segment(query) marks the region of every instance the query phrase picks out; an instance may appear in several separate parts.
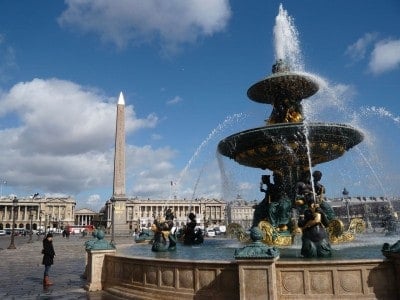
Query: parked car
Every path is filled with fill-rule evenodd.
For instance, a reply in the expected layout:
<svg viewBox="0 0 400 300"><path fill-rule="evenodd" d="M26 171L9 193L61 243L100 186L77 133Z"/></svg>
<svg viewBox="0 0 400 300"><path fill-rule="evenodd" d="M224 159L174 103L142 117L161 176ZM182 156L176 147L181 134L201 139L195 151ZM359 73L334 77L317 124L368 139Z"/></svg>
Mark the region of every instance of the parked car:
<svg viewBox="0 0 400 300"><path fill-rule="evenodd" d="M0 236L2 236L6 235L6 231L4 230L0 230Z"/></svg>
<svg viewBox="0 0 400 300"><path fill-rule="evenodd" d="M214 229L207 229L206 232L206 236L209 237L215 237L216 235Z"/></svg>

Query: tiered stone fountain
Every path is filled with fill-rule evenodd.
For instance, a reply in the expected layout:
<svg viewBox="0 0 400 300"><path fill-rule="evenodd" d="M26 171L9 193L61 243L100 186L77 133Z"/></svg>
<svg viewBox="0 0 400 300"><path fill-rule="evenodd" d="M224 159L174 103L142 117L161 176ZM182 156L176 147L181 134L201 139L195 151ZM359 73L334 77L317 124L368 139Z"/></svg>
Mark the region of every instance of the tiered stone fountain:
<svg viewBox="0 0 400 300"><path fill-rule="evenodd" d="M273 105L273 110L265 126L247 130L234 134L219 142L218 151L223 155L228 157L245 166L263 169L267 169L279 174L283 179L283 190L294 205L296 196L296 186L298 182L303 180L304 173L311 173L311 168L319 164L336 159L363 140L363 136L361 132L349 125L332 123L311 123L306 121L303 115L302 100L314 95L319 89L317 82L313 77L300 73L292 72L287 64L279 59L272 69L273 74L258 82L249 88L247 94L250 99L256 102ZM275 229L264 229L266 236L265 241L277 245L290 245L292 240L294 227L290 220L286 224L282 224L284 229L277 228L277 232L271 233L274 237L274 241L268 234ZM333 225L340 225L339 222L334 222Z"/></svg>

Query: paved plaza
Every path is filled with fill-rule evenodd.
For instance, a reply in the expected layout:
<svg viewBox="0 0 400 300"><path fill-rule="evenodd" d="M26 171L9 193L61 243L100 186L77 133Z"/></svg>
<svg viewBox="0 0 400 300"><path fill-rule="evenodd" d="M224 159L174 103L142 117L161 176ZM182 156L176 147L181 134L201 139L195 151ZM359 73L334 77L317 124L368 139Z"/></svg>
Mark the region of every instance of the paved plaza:
<svg viewBox="0 0 400 300"><path fill-rule="evenodd" d="M56 254L53 265L50 271L50 278L55 284L47 288L43 288L42 282L43 278L44 266L41 264L43 255L41 254L42 246L42 237L33 236L32 243L29 243L29 236L21 236L15 237L16 250L7 249L10 243L10 235L6 236L0 236L0 299L4 300L13 299L65 299L116 300L121 298L107 296L104 292L87 292L84 288L86 281L82 277L85 267L85 253L84 242L93 237L82 237L78 235L73 235L68 239L58 235L54 236L53 243ZM121 245L133 242L132 238L124 237L117 237L116 242Z"/></svg>

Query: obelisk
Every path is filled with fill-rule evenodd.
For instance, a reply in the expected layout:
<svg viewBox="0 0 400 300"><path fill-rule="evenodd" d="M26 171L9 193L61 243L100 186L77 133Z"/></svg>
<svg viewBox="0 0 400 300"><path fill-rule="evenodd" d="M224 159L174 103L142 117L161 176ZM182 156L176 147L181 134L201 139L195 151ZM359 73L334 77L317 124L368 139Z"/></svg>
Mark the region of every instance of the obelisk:
<svg viewBox="0 0 400 300"><path fill-rule="evenodd" d="M114 167L113 182L113 194L111 201L114 206L114 218L113 223L115 235L125 235L129 233L129 228L126 215L126 206L127 198L125 192L125 121L125 100L122 92L120 92L117 107L116 122L115 145Z"/></svg>

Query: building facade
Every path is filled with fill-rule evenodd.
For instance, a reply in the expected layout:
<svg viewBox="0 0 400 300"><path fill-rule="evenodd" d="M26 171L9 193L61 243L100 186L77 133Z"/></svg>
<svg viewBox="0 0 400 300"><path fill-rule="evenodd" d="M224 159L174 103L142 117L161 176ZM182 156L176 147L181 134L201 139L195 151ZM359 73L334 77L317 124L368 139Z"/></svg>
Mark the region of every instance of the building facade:
<svg viewBox="0 0 400 300"><path fill-rule="evenodd" d="M76 202L72 197L44 197L37 195L23 198L7 197L0 197L0 229L12 229L13 219L15 216L15 228L28 230L49 229L63 228L66 225L74 223L74 217Z"/></svg>
<svg viewBox="0 0 400 300"><path fill-rule="evenodd" d="M84 209L75 210L74 219L74 224L72 225L85 226L90 225L94 225L94 220L96 220L99 213L98 213L86 208L82 208Z"/></svg>
<svg viewBox="0 0 400 300"><path fill-rule="evenodd" d="M252 201L247 201L238 196L235 200L231 201L227 206L227 220L228 224L235 223L240 225L247 230L251 228L254 212L254 207L257 203L256 199Z"/></svg>
<svg viewBox="0 0 400 300"><path fill-rule="evenodd" d="M171 209L175 216L174 221L176 227L181 227L187 223L189 213L193 212L196 216L196 220L200 227L215 225L223 225L227 224L226 213L226 202L222 200L201 198L190 201L177 199L169 200L150 200L128 199L126 203L126 221L131 231L139 230L142 228L149 228L156 218L164 217L166 209L171 208ZM100 213L104 215L106 219L107 228L110 228L112 223L112 201L107 201L106 205Z"/></svg>

